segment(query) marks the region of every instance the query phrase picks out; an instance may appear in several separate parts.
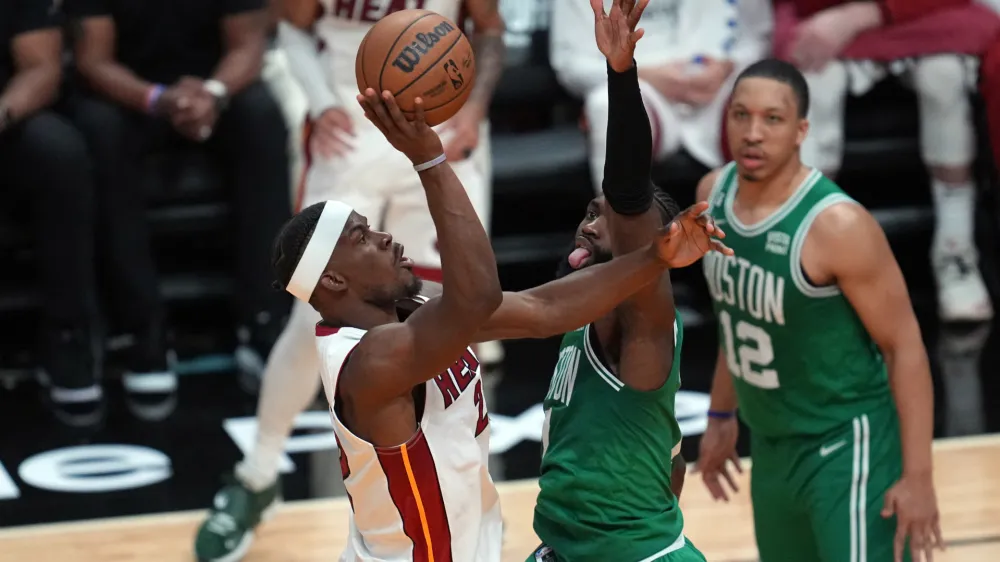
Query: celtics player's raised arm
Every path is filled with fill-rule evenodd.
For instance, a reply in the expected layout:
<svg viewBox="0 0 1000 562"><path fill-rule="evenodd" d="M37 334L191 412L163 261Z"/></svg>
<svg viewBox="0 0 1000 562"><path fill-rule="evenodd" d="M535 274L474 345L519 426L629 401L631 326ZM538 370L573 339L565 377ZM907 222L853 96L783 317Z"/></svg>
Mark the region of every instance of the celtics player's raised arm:
<svg viewBox="0 0 1000 562"><path fill-rule="evenodd" d="M833 205L820 213L806 238L802 252L803 267L810 280L818 284L836 284L852 306L870 335L884 356L901 423L904 472L929 476L931 471L931 442L933 434L933 390L928 358L903 276L882 229L869 212L857 204L845 202Z"/></svg>
<svg viewBox="0 0 1000 562"><path fill-rule="evenodd" d="M500 306L475 336L477 342L522 338L545 338L572 331L589 324L610 313L627 298L658 280L669 267L685 267L696 261L709 249L731 254L731 250L720 241L725 234L715 226L711 218L702 215L708 204L698 204L681 213L669 227L661 228L654 243L606 263L587 267L562 278L522 292L505 292Z"/></svg>

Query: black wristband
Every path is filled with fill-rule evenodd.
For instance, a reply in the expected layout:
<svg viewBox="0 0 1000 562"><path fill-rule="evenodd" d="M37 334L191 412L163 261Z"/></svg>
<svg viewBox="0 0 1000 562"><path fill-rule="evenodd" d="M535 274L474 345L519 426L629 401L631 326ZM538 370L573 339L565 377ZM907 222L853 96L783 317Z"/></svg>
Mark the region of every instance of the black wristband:
<svg viewBox="0 0 1000 562"><path fill-rule="evenodd" d="M636 215L644 213L650 209L653 203L653 188L650 176L652 156L652 135L639 85L637 67L633 60L633 65L624 72L617 72L608 64L608 91L609 101L606 156L604 173L603 190L607 202L615 212L621 215Z"/></svg>

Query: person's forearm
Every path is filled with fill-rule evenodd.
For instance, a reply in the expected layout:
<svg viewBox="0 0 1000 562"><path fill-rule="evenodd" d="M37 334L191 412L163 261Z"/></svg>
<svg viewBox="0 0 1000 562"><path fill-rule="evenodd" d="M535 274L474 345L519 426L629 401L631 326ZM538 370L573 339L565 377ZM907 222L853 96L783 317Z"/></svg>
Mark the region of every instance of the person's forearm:
<svg viewBox="0 0 1000 562"><path fill-rule="evenodd" d="M0 96L0 109L9 110L13 122L18 122L30 116L54 102L57 97L61 72L58 64L33 67L17 73Z"/></svg>
<svg viewBox="0 0 1000 562"><path fill-rule="evenodd" d="M234 95L246 88L260 77L266 41L264 37L260 36L249 40L238 48L233 49L226 53L213 74L211 78L225 84L229 96Z"/></svg>
<svg viewBox="0 0 1000 562"><path fill-rule="evenodd" d="M885 353L885 359L888 369L890 383L898 412L903 456L903 474L922 475L929 475L932 469L932 449L934 410L933 387L928 359L918 333L913 343Z"/></svg>
<svg viewBox="0 0 1000 562"><path fill-rule="evenodd" d="M487 234L462 184L448 163L444 162L419 173L426 196L430 213L436 230L442 270L442 301L467 311L466 319L471 330L477 328L484 323L499 305L502 298L495 257Z"/></svg>
<svg viewBox="0 0 1000 562"><path fill-rule="evenodd" d="M149 112L150 93L154 85L138 76L128 68L113 60L80 65L80 71L85 79L94 90L121 104L140 112Z"/></svg>
<svg viewBox="0 0 1000 562"><path fill-rule="evenodd" d="M710 394L710 404L709 409L712 412L727 413L733 413L737 408L738 401L732 376L727 367L723 349L720 347L719 354L712 382Z"/></svg>
<svg viewBox="0 0 1000 562"><path fill-rule="evenodd" d="M476 81L467 103L477 104L484 116L488 113L491 100L504 68L504 62L506 50L503 38L503 27L497 29L477 30L473 37L472 43L476 60Z"/></svg>
<svg viewBox="0 0 1000 562"><path fill-rule="evenodd" d="M620 73L608 66L608 82L609 104L607 136L607 150L604 173L603 190L607 201L616 213L624 215L636 215L646 212L652 203L652 185L650 177L652 154L652 133L639 86L637 69L634 64L631 68Z"/></svg>
<svg viewBox="0 0 1000 562"><path fill-rule="evenodd" d="M584 326L608 314L627 298L660 277L667 268L665 263L659 259L651 247L646 247L606 263L585 268L565 277L528 290L524 294L540 303L540 321L532 328L538 331L534 337L542 338L567 332Z"/></svg>
<svg viewBox="0 0 1000 562"><path fill-rule="evenodd" d="M878 1L854 1L835 8L842 10L851 14L852 20L856 22L855 34L859 34L869 30L881 27L885 22L885 17L890 15L886 4Z"/></svg>

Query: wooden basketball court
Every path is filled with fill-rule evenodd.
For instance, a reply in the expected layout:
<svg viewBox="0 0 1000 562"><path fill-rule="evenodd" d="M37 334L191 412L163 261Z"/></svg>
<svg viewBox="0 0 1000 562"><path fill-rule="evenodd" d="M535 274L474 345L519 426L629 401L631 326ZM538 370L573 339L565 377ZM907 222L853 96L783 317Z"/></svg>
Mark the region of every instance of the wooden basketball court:
<svg viewBox="0 0 1000 562"><path fill-rule="evenodd" d="M192 538L204 512L198 511L168 514L16 528L0 530L0 561L30 562L58 560L114 562L132 560L155 562L192 560ZM944 534L950 548L934 558L938 562L997 562L1000 556L1000 435L941 440L935 446L936 480ZM345 540L348 503L340 498L297 502L284 505L274 520L264 525L246 561L296 562L337 560ZM688 477L682 501L686 522L686 534L712 562L740 562L756 560L746 476L740 481L741 492L731 504L713 503L697 475ZM521 562L538 543L530 527L537 486L533 480L500 484L506 527L504 562Z"/></svg>

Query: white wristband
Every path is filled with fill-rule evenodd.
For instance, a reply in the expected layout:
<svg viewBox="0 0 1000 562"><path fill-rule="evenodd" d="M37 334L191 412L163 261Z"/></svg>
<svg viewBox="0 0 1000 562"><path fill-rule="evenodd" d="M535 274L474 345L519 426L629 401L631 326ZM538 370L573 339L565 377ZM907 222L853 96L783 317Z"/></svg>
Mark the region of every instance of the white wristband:
<svg viewBox="0 0 1000 562"><path fill-rule="evenodd" d="M427 162L413 166L415 171L420 172L427 170L442 163L446 161L446 156L443 152L442 154L435 158Z"/></svg>

